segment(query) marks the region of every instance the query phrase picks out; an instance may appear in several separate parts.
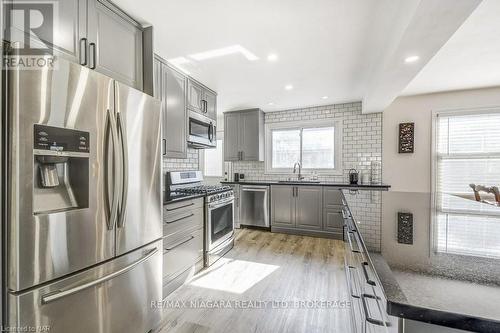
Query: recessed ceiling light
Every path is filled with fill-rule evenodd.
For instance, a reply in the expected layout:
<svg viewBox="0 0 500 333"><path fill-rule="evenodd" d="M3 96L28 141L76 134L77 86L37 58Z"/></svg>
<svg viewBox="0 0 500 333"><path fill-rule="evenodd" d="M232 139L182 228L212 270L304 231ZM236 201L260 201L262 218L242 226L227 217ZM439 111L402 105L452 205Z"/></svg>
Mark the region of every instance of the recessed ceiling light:
<svg viewBox="0 0 500 333"><path fill-rule="evenodd" d="M404 62L405 60L405 63L411 63L415 62L419 60L419 56L415 55L414 56L410 56L406 58L405 58Z"/></svg>
<svg viewBox="0 0 500 333"><path fill-rule="evenodd" d="M269 106L273 106L276 104L273 102L269 102L268 104Z"/></svg>
<svg viewBox="0 0 500 333"><path fill-rule="evenodd" d="M286 91L287 90L291 90L295 87L292 86L294 85L288 84L284 87Z"/></svg>
<svg viewBox="0 0 500 333"><path fill-rule="evenodd" d="M278 60L278 55L274 53L272 53L268 55L267 58L268 61L273 62Z"/></svg>
<svg viewBox="0 0 500 333"><path fill-rule="evenodd" d="M328 99L328 96L323 96L320 98L324 99Z"/></svg>

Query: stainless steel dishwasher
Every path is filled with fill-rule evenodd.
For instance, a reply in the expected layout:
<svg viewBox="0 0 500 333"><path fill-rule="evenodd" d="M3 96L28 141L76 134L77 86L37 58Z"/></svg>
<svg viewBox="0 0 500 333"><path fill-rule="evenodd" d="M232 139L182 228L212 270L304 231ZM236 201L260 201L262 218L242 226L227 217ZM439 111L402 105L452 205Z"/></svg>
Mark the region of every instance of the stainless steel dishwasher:
<svg viewBox="0 0 500 333"><path fill-rule="evenodd" d="M269 215L269 186L251 185L242 185L240 193L240 226L247 226L267 228L270 228Z"/></svg>

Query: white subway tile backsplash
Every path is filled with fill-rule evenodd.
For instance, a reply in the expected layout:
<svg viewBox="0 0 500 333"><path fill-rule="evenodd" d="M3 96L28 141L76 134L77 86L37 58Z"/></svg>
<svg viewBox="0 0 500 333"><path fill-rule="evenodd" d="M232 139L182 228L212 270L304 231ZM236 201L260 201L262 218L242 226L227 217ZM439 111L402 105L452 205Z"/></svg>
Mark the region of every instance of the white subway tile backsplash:
<svg viewBox="0 0 500 333"><path fill-rule="evenodd" d="M361 172L369 173L374 181L380 181L382 172L382 113L366 114L361 113L362 102L348 103L273 112L265 114L265 123L272 123L295 120L324 119L343 119L343 175L330 175L320 174L319 179L323 181L342 182L347 182L349 169L354 168ZM381 216L381 196L379 192L363 191L346 191L346 197L349 203L368 248L372 250L380 250ZM284 180L292 175L286 174L265 174L264 162L241 162L233 162L233 172L245 173L245 180Z"/></svg>

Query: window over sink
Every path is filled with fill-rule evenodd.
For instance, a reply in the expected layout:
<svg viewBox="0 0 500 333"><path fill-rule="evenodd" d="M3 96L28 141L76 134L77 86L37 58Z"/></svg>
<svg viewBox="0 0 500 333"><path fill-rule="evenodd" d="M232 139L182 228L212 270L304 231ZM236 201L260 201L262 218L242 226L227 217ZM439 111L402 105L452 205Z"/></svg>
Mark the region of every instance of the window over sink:
<svg viewBox="0 0 500 333"><path fill-rule="evenodd" d="M265 161L266 169L266 173L276 173L289 174L293 172L293 167L296 162L300 163L304 174L315 172L319 173L338 174L342 174L342 165L341 161L342 155L342 121L338 119L333 121L330 119L320 119L322 120L288 122L272 123L266 124L266 157Z"/></svg>

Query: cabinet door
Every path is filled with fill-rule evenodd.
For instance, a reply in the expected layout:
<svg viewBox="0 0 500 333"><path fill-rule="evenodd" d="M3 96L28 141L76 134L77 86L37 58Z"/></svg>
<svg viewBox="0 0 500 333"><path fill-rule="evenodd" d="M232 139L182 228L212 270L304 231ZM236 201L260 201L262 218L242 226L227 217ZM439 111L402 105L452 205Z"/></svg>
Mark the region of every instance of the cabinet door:
<svg viewBox="0 0 500 333"><path fill-rule="evenodd" d="M324 218L323 229L326 231L342 234L343 230L344 221L342 213L342 211L340 208L336 209L329 208L324 210Z"/></svg>
<svg viewBox="0 0 500 333"><path fill-rule="evenodd" d="M322 191L323 191L321 186L297 186L298 190L297 189L296 206L296 225L298 228L309 229L322 229Z"/></svg>
<svg viewBox="0 0 500 333"><path fill-rule="evenodd" d="M224 114L224 161L235 161L239 160L240 153L239 144L239 124L240 114L236 112L229 112Z"/></svg>
<svg viewBox="0 0 500 333"><path fill-rule="evenodd" d="M210 118L216 121L217 119L217 105L216 101L217 101L217 94L209 90L205 90L203 100L205 101L206 105L206 115Z"/></svg>
<svg viewBox="0 0 500 333"><path fill-rule="evenodd" d="M109 3L101 0L89 0L88 16L89 40L89 47L90 67L95 69L100 72L137 89L142 90L143 84L142 31L142 27L135 22Z"/></svg>
<svg viewBox="0 0 500 333"><path fill-rule="evenodd" d="M162 74L161 69L162 65L161 61L157 58L155 56L154 60L154 64L153 68L154 74L153 72L154 78L153 82L154 84L154 92L153 96L158 99L162 100L162 87L161 83L162 79Z"/></svg>
<svg viewBox="0 0 500 333"><path fill-rule="evenodd" d="M294 195L294 186L278 185L272 185L271 188L271 204L272 218L271 225L281 227L295 227L295 210L296 201Z"/></svg>
<svg viewBox="0 0 500 333"><path fill-rule="evenodd" d="M203 113L205 113L203 102L204 94L204 90L202 86L196 82L192 80L188 80L188 108L196 112Z"/></svg>
<svg viewBox="0 0 500 333"><path fill-rule="evenodd" d="M51 2L57 6L56 17L53 21L54 26L50 23L48 29L40 29L35 31L37 38L33 37L29 39L31 47L48 47L53 50L54 54L70 61L84 65L85 64L86 48L84 37L86 37L87 21L87 0L56 0ZM5 35L5 39L12 42L19 42L24 43L24 22L22 15L12 15L5 18L5 24L10 24L10 36ZM16 0L5 5L15 7L17 2L21 5L27 1ZM11 14L15 12L10 11Z"/></svg>
<svg viewBox="0 0 500 333"><path fill-rule="evenodd" d="M186 76L164 64L162 66L162 76L163 98L165 121L163 125L164 130L163 134L166 141L166 156L170 158L187 158L187 114L185 93L186 89Z"/></svg>
<svg viewBox="0 0 500 333"><path fill-rule="evenodd" d="M253 161L259 160L259 112L255 111L248 112L241 112L240 120L239 124L240 140L240 149L242 152L242 160Z"/></svg>

